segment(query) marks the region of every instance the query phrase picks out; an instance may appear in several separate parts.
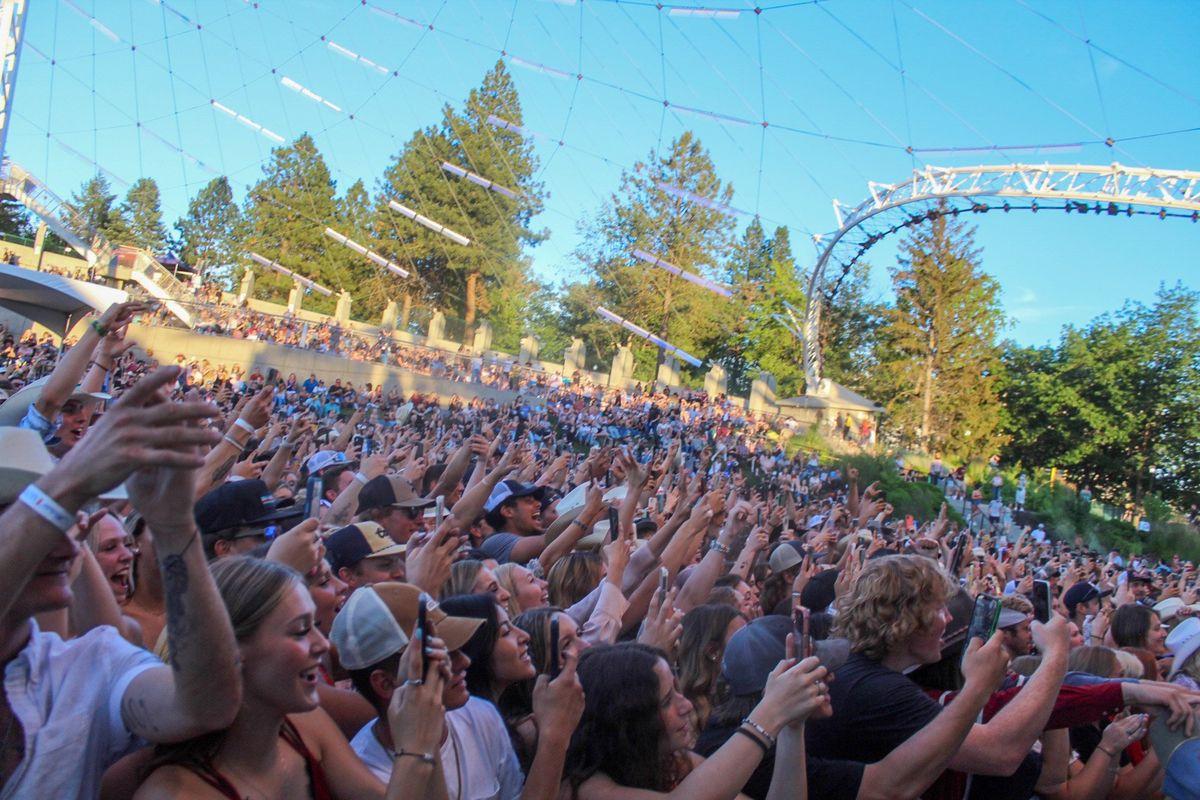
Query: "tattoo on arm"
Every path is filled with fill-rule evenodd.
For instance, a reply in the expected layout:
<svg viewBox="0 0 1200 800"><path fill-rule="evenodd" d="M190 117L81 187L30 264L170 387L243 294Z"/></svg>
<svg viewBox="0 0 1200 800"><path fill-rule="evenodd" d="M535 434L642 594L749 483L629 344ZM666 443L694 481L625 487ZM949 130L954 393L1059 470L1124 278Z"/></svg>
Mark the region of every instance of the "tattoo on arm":
<svg viewBox="0 0 1200 800"><path fill-rule="evenodd" d="M122 716L127 728L135 733L158 733L160 729L154 722L143 698L130 696L128 691L122 701Z"/></svg>
<svg viewBox="0 0 1200 800"><path fill-rule="evenodd" d="M237 455L230 457L216 468L212 474L212 482L217 483L225 480L228 476L236 462Z"/></svg>
<svg viewBox="0 0 1200 800"><path fill-rule="evenodd" d="M186 616L184 597L189 585L188 567L182 555L172 554L163 558L161 562L164 589L170 661L173 670L179 671L178 653L181 643L188 641L191 636L191 625Z"/></svg>

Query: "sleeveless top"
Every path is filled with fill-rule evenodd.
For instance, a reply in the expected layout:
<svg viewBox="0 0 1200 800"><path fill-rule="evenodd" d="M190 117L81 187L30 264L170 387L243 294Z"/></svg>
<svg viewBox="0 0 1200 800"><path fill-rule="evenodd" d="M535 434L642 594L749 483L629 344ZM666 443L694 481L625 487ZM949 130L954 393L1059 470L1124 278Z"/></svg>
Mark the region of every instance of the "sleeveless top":
<svg viewBox="0 0 1200 800"><path fill-rule="evenodd" d="M312 800L334 800L328 785L319 761L307 748L291 720L285 719L280 731L280 737L303 758L309 780L310 790ZM189 770L206 783L231 800L242 800L242 796L228 779L210 763L205 764L176 764Z"/></svg>

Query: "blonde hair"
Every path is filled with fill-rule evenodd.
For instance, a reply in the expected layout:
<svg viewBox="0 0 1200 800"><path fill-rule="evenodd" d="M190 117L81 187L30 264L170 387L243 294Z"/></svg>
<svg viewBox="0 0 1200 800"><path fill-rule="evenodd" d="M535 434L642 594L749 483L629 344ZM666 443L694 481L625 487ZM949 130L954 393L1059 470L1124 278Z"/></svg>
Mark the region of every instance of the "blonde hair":
<svg viewBox="0 0 1200 800"><path fill-rule="evenodd" d="M551 568L548 575L548 588L551 605L567 608L580 601L598 586L601 580L603 561L601 554L597 551L574 551L559 559Z"/></svg>
<svg viewBox="0 0 1200 800"><path fill-rule="evenodd" d="M515 578L515 572L521 565L510 562L498 566L494 571L497 584L508 592L509 598L505 605L505 609L510 619L514 619L522 613L517 598L517 592Z"/></svg>
<svg viewBox="0 0 1200 800"><path fill-rule="evenodd" d="M917 633L934 626L949 596L955 591L956 587L935 561L918 555L895 555L870 560L849 593L839 601L839 607L834 624L834 635L848 639L852 650L874 660L881 660L890 652Z"/></svg>
<svg viewBox="0 0 1200 800"><path fill-rule="evenodd" d="M1136 654L1122 649L1114 651L1123 678L1142 679L1145 674L1145 670L1141 660Z"/></svg>

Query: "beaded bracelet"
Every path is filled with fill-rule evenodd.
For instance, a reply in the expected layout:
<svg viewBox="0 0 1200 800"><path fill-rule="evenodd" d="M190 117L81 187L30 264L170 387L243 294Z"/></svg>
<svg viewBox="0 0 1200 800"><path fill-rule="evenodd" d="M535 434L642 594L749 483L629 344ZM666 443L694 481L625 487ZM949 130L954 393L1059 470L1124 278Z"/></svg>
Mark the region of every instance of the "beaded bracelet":
<svg viewBox="0 0 1200 800"><path fill-rule="evenodd" d="M740 722L743 727L747 726L752 729L758 734L764 738L767 743L772 747L776 744L776 737L772 735L762 726L747 717Z"/></svg>

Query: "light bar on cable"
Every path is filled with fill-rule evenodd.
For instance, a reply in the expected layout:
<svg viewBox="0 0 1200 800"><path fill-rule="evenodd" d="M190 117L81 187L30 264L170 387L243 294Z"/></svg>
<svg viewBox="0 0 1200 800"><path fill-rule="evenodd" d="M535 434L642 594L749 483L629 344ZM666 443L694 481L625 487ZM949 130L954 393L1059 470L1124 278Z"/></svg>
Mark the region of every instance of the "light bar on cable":
<svg viewBox="0 0 1200 800"><path fill-rule="evenodd" d="M325 235L368 259L379 266L403 278L410 277L410 273L387 259L352 240L327 226L324 231Z"/></svg>
<svg viewBox="0 0 1200 800"><path fill-rule="evenodd" d="M701 367L703 362L679 348L654 335L632 322L613 313L602 306L597 306L596 313L603 318L620 326L655 345L668 354L676 356L687 363L694 367Z"/></svg>
<svg viewBox="0 0 1200 800"><path fill-rule="evenodd" d="M319 95L313 92L287 76L283 76L280 81L283 86L327 107L336 112L341 112L342 108Z"/></svg>
<svg viewBox="0 0 1200 800"><path fill-rule="evenodd" d="M70 0L63 0L65 4L83 18L89 22L92 27L114 43L120 43L121 39L118 35L99 20Z"/></svg>
<svg viewBox="0 0 1200 800"><path fill-rule="evenodd" d="M383 75L388 75L391 71L386 67L376 63L367 58L352 51L332 41L328 41L327 46L335 52L351 60L366 66Z"/></svg>
<svg viewBox="0 0 1200 800"><path fill-rule="evenodd" d="M657 188L672 196L689 201L718 212L731 216L751 213L706 198L694 192L660 181L656 181Z"/></svg>
<svg viewBox="0 0 1200 800"><path fill-rule="evenodd" d="M277 143L284 143L284 137L257 123L241 114L213 99L209 102L214 108L231 117L247 127L260 133L266 137Z"/></svg>
<svg viewBox="0 0 1200 800"><path fill-rule="evenodd" d="M734 116L676 104L670 103L665 105L668 110L672 110L722 123L729 123L739 127L750 127L759 123L743 118Z"/></svg>
<svg viewBox="0 0 1200 800"><path fill-rule="evenodd" d="M450 163L445 161L440 165L443 170L459 177L464 178L473 183L509 198L512 199L517 199L517 193L483 177Z"/></svg>
<svg viewBox="0 0 1200 800"><path fill-rule="evenodd" d="M333 291L286 268L274 261L253 252L247 253L251 260L286 277L289 277L303 286L325 296L331 296Z"/></svg>
<svg viewBox="0 0 1200 800"><path fill-rule="evenodd" d="M524 127L508 121L493 114L489 114L486 121L493 126L524 135L529 135L529 131Z"/></svg>
<svg viewBox="0 0 1200 800"><path fill-rule="evenodd" d="M363 3L368 6L368 10L381 16L385 16L420 30L432 30L432 25L427 25L416 20L396 13L370 3Z"/></svg>
<svg viewBox="0 0 1200 800"><path fill-rule="evenodd" d="M511 64L518 66L547 75L551 77L562 79L569 79L575 76L563 71L540 63L527 60L510 54L509 59Z"/></svg>
<svg viewBox="0 0 1200 800"><path fill-rule="evenodd" d="M449 228L426 217L402 205L394 200L389 200L388 205L391 209L414 221L432 231L442 235L461 245L466 246L470 244L470 240Z"/></svg>
<svg viewBox="0 0 1200 800"><path fill-rule="evenodd" d="M633 255L640 260L663 269L696 285L727 298L732 297L732 292L723 286L682 269L641 249L634 249Z"/></svg>
<svg viewBox="0 0 1200 800"><path fill-rule="evenodd" d="M673 7L668 7L668 16L689 16L694 17L726 20L739 18L741 11L738 9L720 9L697 7L675 6Z"/></svg>

